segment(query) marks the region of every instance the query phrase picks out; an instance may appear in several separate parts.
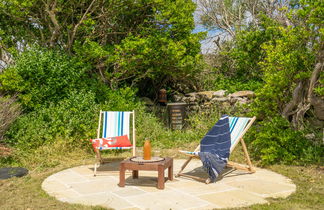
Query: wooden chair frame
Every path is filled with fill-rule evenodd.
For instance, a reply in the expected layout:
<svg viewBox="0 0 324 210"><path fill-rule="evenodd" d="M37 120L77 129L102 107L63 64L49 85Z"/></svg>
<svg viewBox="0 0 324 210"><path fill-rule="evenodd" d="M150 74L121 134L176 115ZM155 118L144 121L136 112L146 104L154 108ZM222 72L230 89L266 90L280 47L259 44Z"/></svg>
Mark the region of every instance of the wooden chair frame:
<svg viewBox="0 0 324 210"><path fill-rule="evenodd" d="M245 156L246 160L248 166L243 166L237 163L230 161L228 161L227 166L235 169L242 170L246 171L250 173L254 173L256 171L255 170L251 162L249 154L245 143L243 139L244 134L247 132L252 125L256 119L256 117L252 117L254 118L251 118L246 126L238 138L234 145L232 145L230 149L230 154L234 150L238 143L241 142L243 151ZM180 171L174 176L178 177L182 176L204 182L207 184L210 183L210 178L204 179L200 177L190 175L182 173L182 172L189 163L193 158L198 158L199 160L199 156L194 155L190 154L185 154L189 157L183 165L182 164ZM194 151L195 152L199 152L200 150L200 145L198 145Z"/></svg>
<svg viewBox="0 0 324 210"><path fill-rule="evenodd" d="M132 150L132 155L135 156L136 154L136 136L135 119L135 111L133 110L134 111L129 111L130 114L132 114ZM96 162L94 166L94 176L96 176L97 170L97 168L101 165L99 164L103 164L108 161L101 157L100 150L96 148L94 149L96 156ZM103 115L104 111L100 110L98 126L97 133L97 138L100 138L100 131L102 120L102 113Z"/></svg>

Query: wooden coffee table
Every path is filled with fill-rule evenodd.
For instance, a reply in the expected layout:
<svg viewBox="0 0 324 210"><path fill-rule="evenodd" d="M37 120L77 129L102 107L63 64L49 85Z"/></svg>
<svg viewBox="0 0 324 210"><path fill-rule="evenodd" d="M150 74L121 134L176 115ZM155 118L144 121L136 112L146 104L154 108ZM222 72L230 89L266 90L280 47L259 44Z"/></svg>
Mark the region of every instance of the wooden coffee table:
<svg viewBox="0 0 324 210"><path fill-rule="evenodd" d="M165 157L164 160L156 162L135 162L130 160L132 159L127 159L121 162L120 165L119 184L117 184L121 187L125 187L125 171L128 170L132 170L132 175L133 179L139 178L138 177L138 172L139 170L152 171L158 171L157 188L160 189L164 189L165 182L164 175L164 171L167 167L168 169L168 180L173 180L173 158L167 157Z"/></svg>

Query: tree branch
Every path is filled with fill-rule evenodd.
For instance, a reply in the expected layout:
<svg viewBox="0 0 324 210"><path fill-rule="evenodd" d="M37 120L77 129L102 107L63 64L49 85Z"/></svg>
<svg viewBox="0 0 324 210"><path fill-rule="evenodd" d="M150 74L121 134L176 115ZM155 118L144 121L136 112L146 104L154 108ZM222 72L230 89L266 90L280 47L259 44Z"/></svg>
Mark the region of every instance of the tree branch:
<svg viewBox="0 0 324 210"><path fill-rule="evenodd" d="M70 52L70 50L74 41L77 30L80 25L81 25L84 20L86 16L89 12L92 6L96 0L93 0L90 4L88 8L86 10L79 22L74 26L71 37L69 40L67 48Z"/></svg>
<svg viewBox="0 0 324 210"><path fill-rule="evenodd" d="M56 6L57 0L54 0L54 1L51 6L51 9L50 7L50 3L48 0L46 4L43 0L43 2L45 5L45 10L48 14L51 21L54 26L54 29L52 29L52 35L50 39L50 46L53 47L57 38L59 34L60 28L61 28L56 18L56 13L55 15L56 10Z"/></svg>

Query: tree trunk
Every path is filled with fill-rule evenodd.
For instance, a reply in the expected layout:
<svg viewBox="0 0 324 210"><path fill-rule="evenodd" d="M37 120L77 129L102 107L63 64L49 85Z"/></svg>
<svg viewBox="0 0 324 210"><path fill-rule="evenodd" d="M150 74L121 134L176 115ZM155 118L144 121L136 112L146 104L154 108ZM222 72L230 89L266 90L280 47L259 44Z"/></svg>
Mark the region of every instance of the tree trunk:
<svg viewBox="0 0 324 210"><path fill-rule="evenodd" d="M314 96L314 88L319 79L320 74L323 70L324 64L324 51L322 50L319 54L317 64L316 64L312 73L309 79L305 81L300 81L296 87L293 92L292 100L287 104L283 110L282 114L286 119L290 120L292 124L295 129L303 129L304 120L304 116L307 111L311 108L311 106L322 102L323 100L319 99L318 97ZM322 113L322 109L314 113ZM316 118L320 119L320 115Z"/></svg>

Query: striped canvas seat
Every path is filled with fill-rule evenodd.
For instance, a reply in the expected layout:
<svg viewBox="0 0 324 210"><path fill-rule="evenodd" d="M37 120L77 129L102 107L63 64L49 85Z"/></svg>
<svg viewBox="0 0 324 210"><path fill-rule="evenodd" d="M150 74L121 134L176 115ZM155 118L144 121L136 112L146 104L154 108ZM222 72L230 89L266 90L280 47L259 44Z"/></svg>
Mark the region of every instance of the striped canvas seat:
<svg viewBox="0 0 324 210"><path fill-rule="evenodd" d="M248 171L250 173L254 173L255 171L250 160L250 158L244 141L243 138L244 135L252 125L256 118L256 117L251 118L243 117L229 117L229 121L230 137L231 144L229 149L231 153L239 142L242 144L242 148L245 156L246 161L248 166L244 166L240 164L235 163L231 161L227 161L227 166L236 169ZM198 145L194 151L188 151L180 150L178 151L185 154L189 157L181 167L180 171L176 174L176 177L183 176L201 181L203 181L208 184L211 180L208 178L209 179L204 179L199 177L187 174L182 172L189 163L190 162L192 158L200 158L199 154L200 150L200 145ZM224 142L216 142L220 140L216 138L215 139L215 144L219 145L220 144ZM226 161L227 159L222 158ZM228 148L227 146L227 150L228 152ZM222 150L221 148L218 149Z"/></svg>
<svg viewBox="0 0 324 210"><path fill-rule="evenodd" d="M230 152L232 152L235 147L239 142L239 138L247 125L251 119L252 118L240 117L229 117L229 123L231 139L231 143ZM194 155L198 156L199 148L193 152L180 150L181 153L185 153L190 155Z"/></svg>
<svg viewBox="0 0 324 210"><path fill-rule="evenodd" d="M229 122L231 137L231 146L230 151L232 152L236 145L238 144L240 135L242 134L245 128L251 119L252 118L240 117L229 117Z"/></svg>
<svg viewBox="0 0 324 210"><path fill-rule="evenodd" d="M128 135L127 136L130 140L130 115L134 112L130 112L110 111L102 111L101 113L103 117L102 124L102 138L106 138L113 137ZM130 149L133 147L101 147L100 150L115 149ZM97 139L101 138L97 134Z"/></svg>
<svg viewBox="0 0 324 210"><path fill-rule="evenodd" d="M93 146L95 142L99 146L95 146L94 149L99 163L95 163L94 171L94 175L96 175L97 167L104 161L101 157L100 150L124 149L132 149L133 156L135 156L136 141L135 136L135 111L100 111L99 118L97 133L97 139L92 140ZM114 145L109 145L109 140L114 139L125 139L126 135L128 139L132 139L132 146L122 146L124 147L118 146L114 147ZM123 138L115 138L117 137L125 137ZM132 120L130 119L132 114ZM100 135L101 132L101 137Z"/></svg>

